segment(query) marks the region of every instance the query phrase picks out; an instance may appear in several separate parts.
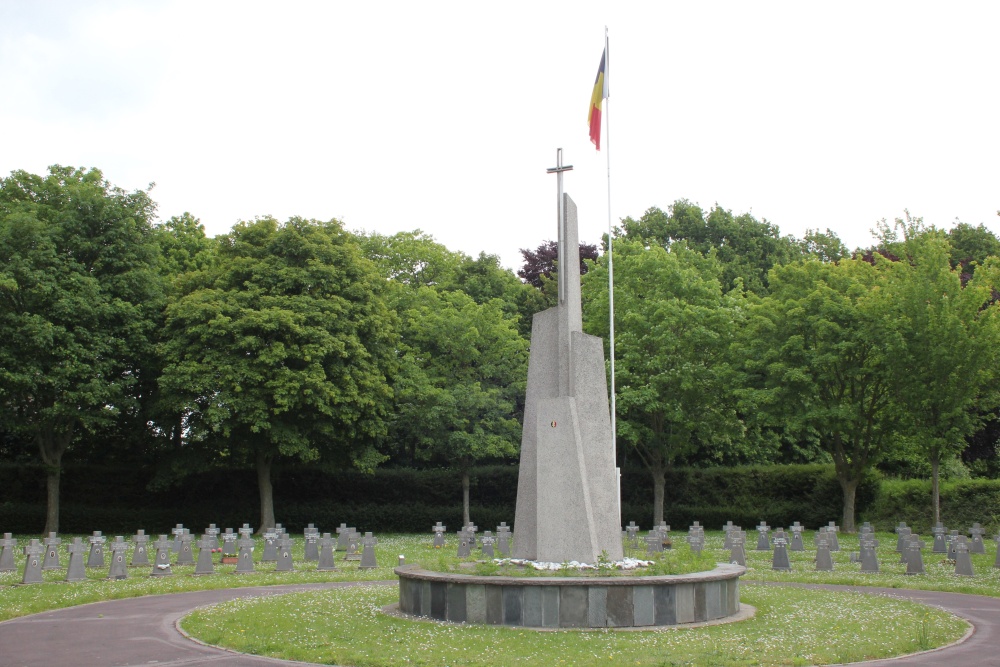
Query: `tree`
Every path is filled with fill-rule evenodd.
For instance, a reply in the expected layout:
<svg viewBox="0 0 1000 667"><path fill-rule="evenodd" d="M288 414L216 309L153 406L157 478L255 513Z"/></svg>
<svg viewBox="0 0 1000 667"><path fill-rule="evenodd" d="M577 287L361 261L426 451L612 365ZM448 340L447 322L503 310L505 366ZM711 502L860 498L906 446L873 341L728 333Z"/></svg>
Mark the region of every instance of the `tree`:
<svg viewBox="0 0 1000 667"><path fill-rule="evenodd" d="M731 212L716 205L706 215L700 207L686 200L678 200L671 207L668 214L657 208L650 208L638 221L628 217L622 221L621 234L625 238L639 240L645 244L666 247L678 241L686 241L689 248L706 255L714 251L722 266L721 283L725 291L733 287L740 278L743 288L757 294L765 294L768 289L768 271L774 266L798 259L801 255L800 243L791 236L781 236L778 227L765 220L758 220L748 213L735 216Z"/></svg>
<svg viewBox="0 0 1000 667"><path fill-rule="evenodd" d="M738 318L742 299L738 291L724 295L719 282L721 267L713 257L705 257L679 242L668 249L659 246L645 247L639 241L624 241L615 245L617 431L621 441L634 451L652 475L654 486L654 523L662 522L666 472L672 465L699 450L710 450L718 455L742 435L742 424L737 417L735 399L729 389L731 370L727 355ZM607 337L609 328L607 281L607 260L605 255L583 279L585 328L589 333Z"/></svg>
<svg viewBox="0 0 1000 667"><path fill-rule="evenodd" d="M0 420L4 428L33 440L47 471L47 508L45 533L59 530L59 496L62 459L80 433L94 431L137 409L135 390L144 377L138 360L149 351L154 312L160 303L161 284L156 273L156 251L150 223L156 207L145 191L126 192L107 183L100 171L53 166L44 177L17 170L0 182L0 339Z"/></svg>
<svg viewBox="0 0 1000 667"><path fill-rule="evenodd" d="M1000 257L1000 239L982 224L975 226L960 222L947 233L952 248L950 254L952 267L961 268L963 274L972 274L976 266L984 263L988 257Z"/></svg>
<svg viewBox="0 0 1000 667"><path fill-rule="evenodd" d="M513 457L518 454L520 433L520 404L525 390L527 369L527 342L518 334L515 320L505 316L499 298L480 304L461 291L444 292L421 286L401 303L402 358L397 387L396 412L391 434L394 441L408 450L411 458L443 462L458 468L462 475L464 523L470 521L470 468L481 460Z"/></svg>
<svg viewBox="0 0 1000 667"><path fill-rule="evenodd" d="M1000 402L1000 391L996 390L997 366L1000 361L1000 305L994 301L994 290L1000 287L1000 267L992 260L981 266L963 287L962 263L953 268L950 259L953 249L942 231L924 228L918 218L907 223L897 219L897 226L903 230L905 259L895 262L883 261L888 280L884 290L878 292L892 330L886 342L894 365L894 400L905 413L904 431L931 465L934 523L940 521L939 475L941 462L965 449L967 438L973 435Z"/></svg>
<svg viewBox="0 0 1000 667"><path fill-rule="evenodd" d="M733 352L743 360L747 383L739 392L744 412L797 438L812 438L832 457L843 494L843 530L855 531L855 498L857 487L869 469L897 444L902 413L892 404L893 374L896 368L886 349L889 328L883 301L872 298L873 292L884 287L884 272L866 261L846 259L834 264L812 259L773 268L769 275L770 294L751 307L747 325L743 329Z"/></svg>
<svg viewBox="0 0 1000 667"><path fill-rule="evenodd" d="M520 249L523 259L523 266L517 273L525 282L537 288L542 288L545 279L554 280L558 261L558 242L549 240L539 245L535 250ZM596 245L580 242L580 270L581 276L586 274L588 269L587 260L597 260L598 253Z"/></svg>
<svg viewBox="0 0 1000 667"><path fill-rule="evenodd" d="M293 218L284 223L268 218L239 223L219 241L217 263L167 308L162 390L186 416L185 427L197 438L217 438L221 454L249 459L257 469L262 529L275 525L270 468L281 456L313 461L322 455L369 470L382 459L373 446L377 437L384 434L392 396L390 384L395 367L396 323L384 300L385 283L353 238L335 221L323 222Z"/></svg>

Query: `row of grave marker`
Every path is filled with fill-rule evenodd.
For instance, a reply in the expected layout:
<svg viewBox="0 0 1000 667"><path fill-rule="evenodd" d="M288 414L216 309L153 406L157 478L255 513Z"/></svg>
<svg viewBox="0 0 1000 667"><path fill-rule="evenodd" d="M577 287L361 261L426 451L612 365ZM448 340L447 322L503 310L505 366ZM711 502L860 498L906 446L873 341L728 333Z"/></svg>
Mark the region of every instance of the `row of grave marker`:
<svg viewBox="0 0 1000 667"><path fill-rule="evenodd" d="M179 524L172 530L173 540L162 534L153 545L156 552L153 562L149 563L148 548L149 536L141 529L131 538L134 548L131 563L125 564L125 553L129 546L120 535L108 545L112 553L108 579L126 579L128 567L152 566L151 576L171 576L171 553L177 553L176 565L195 565L194 575L214 574L213 553L221 551L223 563L237 564L236 573L254 572L252 527L245 523L236 533L229 527L223 533L212 523L195 545L200 549L197 561L193 558L192 545L194 539L189 530ZM318 529L311 524L304 531L306 561L317 561L317 571L336 570L333 553L335 548L346 550L344 560L359 561L359 569L377 568L375 550L378 540L368 531L363 537L353 528L341 523L336 542L328 532L320 536ZM78 537L65 546L69 556L66 581L78 581L86 578L85 568L105 567L104 548L108 538L96 530L88 539L89 547ZM42 571L62 569L58 550L62 541L55 532L41 542L35 538L22 548L27 557L22 583L42 583ZM281 524L264 532L264 547L261 562L276 562L276 571L291 571L293 567L291 552L292 541ZM14 554L18 541L6 532L0 543L0 572L15 571ZM84 552L89 553L84 563Z"/></svg>
<svg viewBox="0 0 1000 667"><path fill-rule="evenodd" d="M478 540L478 545L485 557L494 558L498 552L502 557L509 557L512 534L505 521L496 527L496 533L486 530ZM480 528L470 521L466 526L456 532L458 540L458 547L457 558L467 558L471 556L472 549L477 547L477 533ZM434 534L433 548L442 548L446 545L444 535L448 529L439 521L431 529Z"/></svg>

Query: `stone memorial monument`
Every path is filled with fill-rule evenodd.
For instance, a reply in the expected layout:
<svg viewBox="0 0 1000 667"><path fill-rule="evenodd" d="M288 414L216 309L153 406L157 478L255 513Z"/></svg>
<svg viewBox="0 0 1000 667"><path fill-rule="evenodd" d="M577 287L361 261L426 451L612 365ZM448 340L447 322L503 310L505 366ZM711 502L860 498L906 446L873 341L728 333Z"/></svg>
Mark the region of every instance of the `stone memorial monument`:
<svg viewBox="0 0 1000 667"><path fill-rule="evenodd" d="M908 536L906 566L906 575L925 574L921 551L925 544L918 535L914 535L911 531Z"/></svg>
<svg viewBox="0 0 1000 667"><path fill-rule="evenodd" d="M946 536L948 532L947 528L940 522L931 531L933 535L932 553L947 553L948 551Z"/></svg>
<svg viewBox="0 0 1000 667"><path fill-rule="evenodd" d="M966 537L960 535L954 540L955 556L955 575L974 577L974 572L970 557L969 546Z"/></svg>
<svg viewBox="0 0 1000 667"><path fill-rule="evenodd" d="M318 541L320 538L319 530L311 522L304 530L304 540L305 544L304 551L304 561L319 561Z"/></svg>
<svg viewBox="0 0 1000 667"><path fill-rule="evenodd" d="M746 567L745 544L745 533L738 527L733 527L727 535L730 542L730 562L742 566Z"/></svg>
<svg viewBox="0 0 1000 667"><path fill-rule="evenodd" d="M829 545L829 533L826 527L821 527L816 536L817 555L816 558L816 571L834 571L833 563Z"/></svg>
<svg viewBox="0 0 1000 667"><path fill-rule="evenodd" d="M788 537L783 528L779 527L774 536L773 543L772 570L785 571L790 571L791 569L788 552Z"/></svg>
<svg viewBox="0 0 1000 667"><path fill-rule="evenodd" d="M603 551L611 561L623 559L617 472L613 448L603 341L582 331L577 205L562 191L563 173L573 167L562 164L562 149L557 150L557 166L548 171L557 175L558 267L558 305L533 316L516 507L513 557L539 561L596 563Z"/></svg>
<svg viewBox="0 0 1000 667"><path fill-rule="evenodd" d="M985 532L985 531L977 521L969 530L971 541L969 547L969 552L972 554L985 554L985 547L982 538Z"/></svg>
<svg viewBox="0 0 1000 667"><path fill-rule="evenodd" d="M237 565L235 573L240 574L254 572L254 564L253 557L254 541L249 533L244 533L244 529L240 529L241 537L238 543L239 548Z"/></svg>

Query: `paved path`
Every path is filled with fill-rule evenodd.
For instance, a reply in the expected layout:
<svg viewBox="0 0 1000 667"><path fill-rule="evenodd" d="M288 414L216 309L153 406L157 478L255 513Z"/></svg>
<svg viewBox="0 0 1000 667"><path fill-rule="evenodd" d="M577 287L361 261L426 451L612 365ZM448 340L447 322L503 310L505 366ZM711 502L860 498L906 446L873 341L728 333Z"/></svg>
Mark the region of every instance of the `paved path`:
<svg viewBox="0 0 1000 667"><path fill-rule="evenodd" d="M0 667L50 667L66 665L97 665L111 667L142 665L189 667L257 667L302 664L244 655L202 645L185 638L175 627L175 622L196 607L242 597L278 594L367 584L396 585L395 581L381 582L348 582L259 587L205 591L107 601L36 614L0 623ZM809 588L883 594L938 606L972 622L976 631L963 643L944 649L908 657L864 663L868 667L888 667L928 665L954 667L968 665L1000 667L1000 598L925 591L843 586L800 585Z"/></svg>

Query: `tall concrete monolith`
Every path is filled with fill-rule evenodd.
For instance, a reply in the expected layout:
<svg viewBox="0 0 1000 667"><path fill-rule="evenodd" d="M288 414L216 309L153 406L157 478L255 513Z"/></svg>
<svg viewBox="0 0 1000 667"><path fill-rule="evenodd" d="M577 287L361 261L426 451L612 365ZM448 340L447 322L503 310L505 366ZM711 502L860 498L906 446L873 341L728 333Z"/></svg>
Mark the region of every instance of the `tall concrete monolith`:
<svg viewBox="0 0 1000 667"><path fill-rule="evenodd" d="M596 563L603 551L612 561L623 558L617 473L613 448L603 339L582 333L577 207L570 197L562 192L562 172L572 167L563 167L559 151L559 167L552 169L558 175L559 247L561 260L558 264L559 305L534 315L531 340L514 532L513 557L539 561Z"/></svg>

